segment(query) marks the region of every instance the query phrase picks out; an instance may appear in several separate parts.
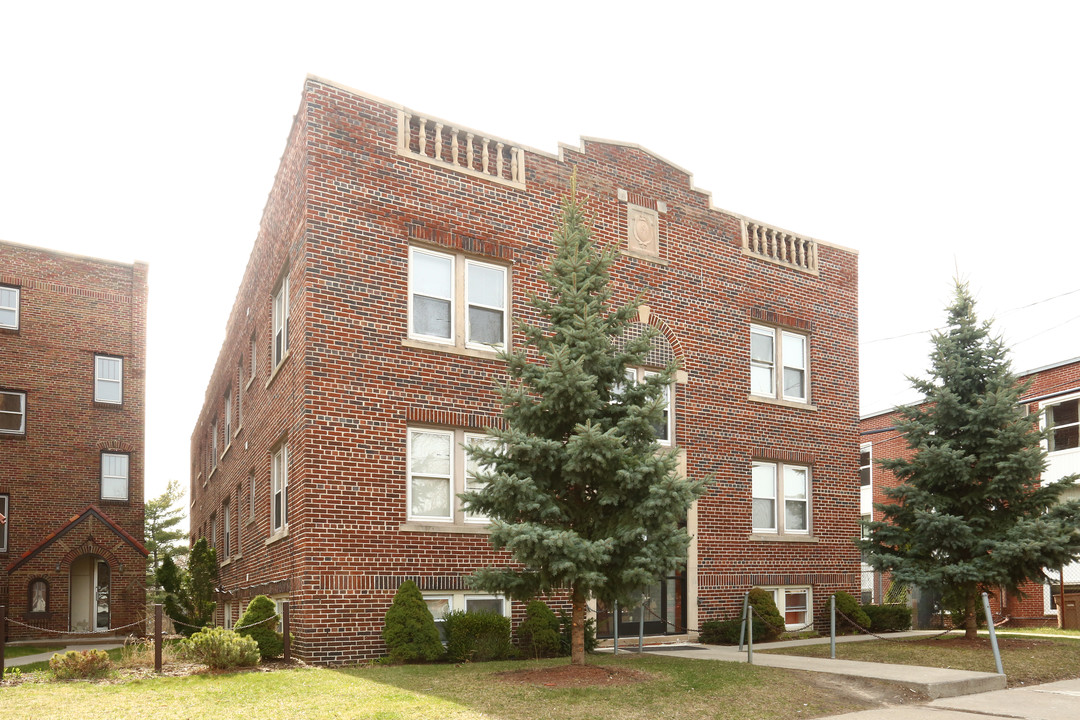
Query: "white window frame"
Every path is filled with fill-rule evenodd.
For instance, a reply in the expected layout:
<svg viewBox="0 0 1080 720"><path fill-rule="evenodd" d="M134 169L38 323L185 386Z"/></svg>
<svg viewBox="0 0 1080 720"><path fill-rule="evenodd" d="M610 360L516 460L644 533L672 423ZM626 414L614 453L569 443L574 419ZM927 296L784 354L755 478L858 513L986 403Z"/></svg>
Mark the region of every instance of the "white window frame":
<svg viewBox="0 0 1080 720"><path fill-rule="evenodd" d="M667 437L663 438L658 437L657 440L660 445L666 447L670 447L674 444L675 430L674 393L676 383L672 382L663 387L663 397L666 405L663 411L665 415L666 420L665 424ZM658 371L641 370L640 379L643 380L649 377L659 375Z"/></svg>
<svg viewBox="0 0 1080 720"><path fill-rule="evenodd" d="M216 512L211 514L210 523L210 547L218 550L218 517Z"/></svg>
<svg viewBox="0 0 1080 720"><path fill-rule="evenodd" d="M752 396L773 398L803 404L809 404L811 399L810 386L809 335L764 325L750 324L751 342L754 335L768 336L772 342L773 353L770 361L754 360L752 352L750 359L751 374L754 368L768 368L770 374L771 388L768 392L755 388L751 377L750 387ZM786 392L784 379L785 369L797 369L803 373L801 395L790 394ZM783 347L785 339L798 340L802 345L801 367L792 363L793 359L784 357Z"/></svg>
<svg viewBox="0 0 1080 720"><path fill-rule="evenodd" d="M1052 408L1068 403L1078 403L1078 412L1080 412L1080 395L1069 395L1046 402L1040 406L1039 420L1041 429L1050 433L1041 443L1048 453L1056 455L1060 453L1080 452L1080 446L1060 449L1055 449L1052 434L1054 428L1064 428L1080 426L1080 422L1061 425L1051 425L1050 418Z"/></svg>
<svg viewBox="0 0 1080 720"><path fill-rule="evenodd" d="M250 363L248 382L253 381L256 376L257 370L257 337L255 332L253 331L250 337L250 356L249 365Z"/></svg>
<svg viewBox="0 0 1080 720"><path fill-rule="evenodd" d="M103 500L111 500L128 501L130 496L130 455L127 453L116 453L102 452L100 456L100 498ZM124 468L125 470L125 475L105 475L107 457L121 457L125 458ZM118 494L106 495L106 480L123 480L124 486L124 491L122 496Z"/></svg>
<svg viewBox="0 0 1080 720"><path fill-rule="evenodd" d="M408 325L409 337L429 342L451 345L456 344L457 309L458 305L456 295L457 282L456 277L457 264L455 254L441 253L418 247L409 246L408 293ZM450 261L449 276L450 293L448 297L419 292L413 271L415 266L415 258L419 255L433 257ZM414 304L414 300L417 294L450 303L449 319L450 323L447 337L418 332L414 328L416 318Z"/></svg>
<svg viewBox="0 0 1080 720"><path fill-rule="evenodd" d="M465 464L464 473L464 481L463 491L478 490L485 485L474 483L470 488L470 478L473 476L469 469L469 459L467 453L462 449ZM465 433L464 438L464 444L468 445L476 443L487 444L496 442L494 438L486 434L470 433ZM464 522L468 523L487 524L491 521L484 515L468 513L463 510ZM481 467L480 470L485 469Z"/></svg>
<svg viewBox="0 0 1080 720"><path fill-rule="evenodd" d="M288 355L289 349L289 279L288 274L284 275L273 296L272 315L272 367L276 369Z"/></svg>
<svg viewBox="0 0 1080 720"><path fill-rule="evenodd" d="M0 433L12 435L24 435L26 431L26 392L2 390L0 395L9 395L19 397L20 411L14 412L0 409L0 413L7 415L18 415L20 418L19 428L14 430L8 429L0 429Z"/></svg>
<svg viewBox="0 0 1080 720"><path fill-rule="evenodd" d="M0 328L18 330L20 325L20 312L21 288L7 285L0 285L0 300L3 297L2 292L14 292L14 302L12 305L0 304L0 311L7 311L15 313L13 322L4 322L0 314Z"/></svg>
<svg viewBox="0 0 1080 720"><path fill-rule="evenodd" d="M249 511L249 518L253 519L256 514L257 483L255 474L253 470L249 475L249 495L248 499Z"/></svg>
<svg viewBox="0 0 1080 720"><path fill-rule="evenodd" d="M226 601L223 605L223 627L226 629L231 629L234 623L233 619L232 602Z"/></svg>
<svg viewBox="0 0 1080 720"><path fill-rule="evenodd" d="M224 400L224 448L226 449L231 445L232 435L232 392L230 390L225 393Z"/></svg>
<svg viewBox="0 0 1080 720"><path fill-rule="evenodd" d="M217 468L219 454L218 433L218 428L216 418L211 424L210 434L211 432L211 475Z"/></svg>
<svg viewBox="0 0 1080 720"><path fill-rule="evenodd" d="M454 430L450 430L420 427L409 427L407 433L406 472L407 476L407 516L409 520L427 522L452 523L455 516L455 458L457 456ZM419 433L445 436L448 440L449 448L449 473L417 473L416 477L431 478L447 481L447 506L449 510L449 515L421 515L413 513L413 488L412 451L415 435Z"/></svg>
<svg viewBox="0 0 1080 720"><path fill-rule="evenodd" d="M0 515L4 515L5 522L0 525L0 553L4 553L8 552L8 541L9 537L8 530L10 522L10 496L7 494L0 494Z"/></svg>
<svg viewBox="0 0 1080 720"><path fill-rule="evenodd" d="M865 443L860 445L860 487L873 487L873 447L872 443ZM864 452L867 456L867 460L866 464L862 464L862 456ZM866 470L866 482L863 482L863 470Z"/></svg>
<svg viewBox="0 0 1080 720"><path fill-rule="evenodd" d="M230 504L227 500L223 503L222 514L223 536L222 551L223 559L228 559L233 555L232 540L231 513L231 508Z"/></svg>
<svg viewBox="0 0 1080 720"><path fill-rule="evenodd" d="M801 464L767 460L753 460L751 468L751 500L760 499L769 499L773 501L773 527L753 525L753 509L751 505L752 532L756 534L787 535L809 536L813 527L812 520L812 475L810 466ZM789 469L794 471L799 469L805 473L806 499L790 498L785 487L786 473ZM801 502L805 504L806 529L786 529L786 507L788 502ZM755 468L772 468L772 496L756 495L753 487L753 473Z"/></svg>
<svg viewBox="0 0 1080 720"><path fill-rule="evenodd" d="M477 349L489 349L501 350L506 348L509 329L507 304L509 298L508 275L507 268L504 266L467 259L465 263L463 299L466 333L466 347ZM473 267L478 267L496 271L502 276L503 302L502 307L492 306L471 302L469 294L469 269ZM472 340L472 334L469 310L473 306L486 310L499 311L502 315L501 331L502 337L502 342L489 344Z"/></svg>
<svg viewBox="0 0 1080 720"><path fill-rule="evenodd" d="M509 348L511 291L509 266L467 257L463 253L445 252L410 245L409 252L408 295L408 336L412 339L465 349L484 351L499 351ZM414 329L416 295L427 297L449 303L450 328L448 337L422 333ZM449 296L442 296L420 291L413 272L418 254L435 258L448 262ZM470 268L481 268L497 272L501 277L503 306L499 307L471 301L469 291ZM502 313L502 342L490 344L473 340L469 308L474 307Z"/></svg>
<svg viewBox="0 0 1080 720"><path fill-rule="evenodd" d="M119 405L123 403L123 358L115 356L100 354L95 354L94 359L94 375L95 379L94 394L94 398L95 402ZM114 362L118 364L119 368L119 379L115 380L103 377L102 369L104 363L109 363ZM102 398L101 390L108 386L103 384L114 384L118 386L118 399L112 400Z"/></svg>
<svg viewBox="0 0 1080 720"><path fill-rule="evenodd" d="M288 531L288 457L287 444L283 443L275 449L271 456L270 511L271 536ZM280 494L280 504L276 504L276 498Z"/></svg>
<svg viewBox="0 0 1080 720"><path fill-rule="evenodd" d="M813 626L813 591L811 586L783 586L763 587L762 589L771 593L780 615L785 620L785 630L790 632L802 630ZM806 592L806 623L788 623L786 618L787 608L787 592L792 594Z"/></svg>
<svg viewBox="0 0 1080 720"><path fill-rule="evenodd" d="M455 593L437 592L422 593L425 602L430 601L448 601L446 614L459 609L467 611L469 600L500 600L502 604L502 617L512 617L511 599L503 595L459 592ZM446 641L445 632L442 627L443 618L434 618L444 645Z"/></svg>

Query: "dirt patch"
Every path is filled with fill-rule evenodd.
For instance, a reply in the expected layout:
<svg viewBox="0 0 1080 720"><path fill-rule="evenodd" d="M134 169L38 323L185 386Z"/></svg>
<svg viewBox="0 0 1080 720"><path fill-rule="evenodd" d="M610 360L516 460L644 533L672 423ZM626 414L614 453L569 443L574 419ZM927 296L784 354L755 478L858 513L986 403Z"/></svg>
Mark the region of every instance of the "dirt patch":
<svg viewBox="0 0 1080 720"><path fill-rule="evenodd" d="M792 671L804 678L805 684L862 703L868 703L876 707L886 707L924 703L930 700L928 696L897 684L875 679L833 676L828 674L799 671Z"/></svg>
<svg viewBox="0 0 1080 720"><path fill-rule="evenodd" d="M936 648L954 648L960 650L991 650L991 644L988 637L981 637L971 640L961 637L946 637L944 638L933 638L904 640L904 642L914 645L930 646ZM1007 638L998 638L997 642L1000 649L1019 650L1028 650L1053 644L1051 640Z"/></svg>
<svg viewBox="0 0 1080 720"><path fill-rule="evenodd" d="M492 674L500 682L558 688L574 687L616 686L633 684L654 679L651 674L637 670L594 665L575 666L571 665L560 665L544 668L500 672Z"/></svg>

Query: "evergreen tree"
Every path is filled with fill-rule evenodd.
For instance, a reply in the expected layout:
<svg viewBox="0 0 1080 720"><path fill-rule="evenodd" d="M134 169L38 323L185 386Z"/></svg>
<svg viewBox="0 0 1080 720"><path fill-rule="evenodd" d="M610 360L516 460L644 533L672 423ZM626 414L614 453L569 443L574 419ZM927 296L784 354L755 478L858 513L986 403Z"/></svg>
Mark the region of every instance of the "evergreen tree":
<svg viewBox="0 0 1080 720"><path fill-rule="evenodd" d="M183 496L179 481L174 479L169 481L167 488L161 495L153 499L146 501L144 511L144 544L149 554L147 572L147 586L153 596L158 596L162 588L156 579L158 570L166 557L183 558L187 556L189 549L185 541L187 536L186 532L176 527L183 519L184 507L174 507Z"/></svg>
<svg viewBox="0 0 1080 720"><path fill-rule="evenodd" d="M1002 587L1013 593L1026 581L1043 582L1045 567L1059 567L1080 555L1080 501L1059 502L1060 494L1074 482L1075 475L1043 486L1038 479L1046 464L1036 417L1025 415L1017 400L1027 387L1016 383L1002 339L992 336L990 324L978 322L967 286L958 280L945 331L934 334L929 379L908 378L925 399L920 405L900 408L898 427L913 453L910 459L889 459L880 463L901 481L897 487L884 490L891 503L874 505L886 519L868 524L869 537L858 545L871 553L868 560L876 569L891 572L896 580L943 593L964 609L966 638L976 638L976 605L980 592Z"/></svg>
<svg viewBox="0 0 1080 720"><path fill-rule="evenodd" d="M176 565L171 556L165 557L156 575L156 580L162 589L165 614L176 622L178 631L189 636L201 628L211 624L216 606L215 598L218 581L218 567L215 549L209 547L205 538L201 538L191 547L189 567L185 570Z"/></svg>
<svg viewBox="0 0 1080 720"><path fill-rule="evenodd" d="M572 607L572 664L584 664L585 606L588 598L632 604L643 587L683 567L689 541L684 522L691 503L703 492L704 483L678 477L675 452L660 450L654 429L663 422L663 391L677 369L673 365L639 383L627 383L624 371L642 365L655 331L623 341L624 330L636 316L640 298L614 308L609 273L616 250L597 248L576 197L576 181L572 181L570 196L563 201L561 223L554 235L555 255L541 276L547 287L546 296L532 295L529 300L541 319L538 324L516 323L526 342L505 358L510 381L499 387L506 428L488 431L498 442L497 447L476 445L467 448L471 458L482 470L476 475L483 488L461 495L467 509L492 519L491 544L507 551L525 568L510 567L481 569L472 578L474 587L525 599L559 590L569 591Z"/></svg>

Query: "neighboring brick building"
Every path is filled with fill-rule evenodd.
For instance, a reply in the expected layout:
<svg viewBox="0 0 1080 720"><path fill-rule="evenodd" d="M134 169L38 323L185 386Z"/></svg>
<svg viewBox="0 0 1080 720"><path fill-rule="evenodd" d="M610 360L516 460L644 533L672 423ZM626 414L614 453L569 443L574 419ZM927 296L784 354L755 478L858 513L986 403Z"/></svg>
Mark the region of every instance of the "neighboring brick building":
<svg viewBox="0 0 1080 720"><path fill-rule="evenodd" d="M715 209L688 172L636 145L589 139L552 155L422 115L318 78L308 78L191 442L191 529L218 547L223 590L219 619L229 625L257 592L291 600L294 631L301 656L325 664L382 655L382 619L401 580L415 578L437 616L449 608L489 608L520 618L523 605L469 592L463 578L476 568L508 559L490 550L483 519L465 516L456 497L470 480L461 446L500 420L494 383L506 375L491 346L522 342L509 317L534 318L525 297L541 288L538 272L548 261L561 200L574 170L598 239L622 247L612 274L619 299L646 292L637 333L648 323L661 331L647 365L678 357L683 367L673 387L666 439L680 449L684 473L717 481L687 517L693 536L686 573L660 581L649 590L648 632L675 632L736 613L743 592L754 584L772 588L792 627L824 622L828 594L858 588L857 516L857 253ZM623 633L638 629L632 613L625 613ZM600 632L613 630L601 607Z"/></svg>
<svg viewBox="0 0 1080 720"><path fill-rule="evenodd" d="M1047 449L1047 469L1041 479L1051 481L1080 472L1080 423L1077 418L1080 399L1080 358L1074 358L1021 373L1018 378L1022 382L1031 381L1031 386L1020 399L1029 414L1038 414L1041 428L1051 426L1053 430L1043 446ZM860 511L864 519L882 520L883 516L872 508L873 503L887 503L884 489L899 484L895 476L878 465L881 459L911 456L904 438L894 427L897 417L894 410L863 416L860 423L862 481ZM1013 625L1055 625L1057 620L1060 568L1047 569L1055 581L1053 585L1027 584L1020 589L1023 597L1001 591L991 600L996 619L1007 615ZM872 593L878 603L887 585L879 574L868 572L863 577L864 597ZM1066 594L1080 593L1080 562L1064 567ZM1080 498L1080 486L1068 491L1064 499Z"/></svg>
<svg viewBox="0 0 1080 720"><path fill-rule="evenodd" d="M47 630L100 632L132 623L145 616L145 549L143 545L144 390L147 296L147 265L126 264L0 242L0 511L8 520L0 529L0 601L7 605L9 637L57 637Z"/></svg>

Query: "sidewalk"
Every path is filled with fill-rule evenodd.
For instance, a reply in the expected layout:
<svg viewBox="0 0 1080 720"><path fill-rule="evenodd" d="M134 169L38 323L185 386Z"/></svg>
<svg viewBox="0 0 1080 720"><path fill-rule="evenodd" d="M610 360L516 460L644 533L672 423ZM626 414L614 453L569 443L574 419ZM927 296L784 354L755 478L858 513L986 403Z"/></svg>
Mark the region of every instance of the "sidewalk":
<svg viewBox="0 0 1080 720"><path fill-rule="evenodd" d="M830 674L854 678L879 680L909 688L931 698L945 698L1004 689L1007 685L1005 676L982 672L824 658L769 654L765 650L829 643L829 637L801 640L774 642L755 646L753 663L757 665ZM666 655L696 659L736 662L747 662L747 652L740 652L736 646L708 646L684 645L685 650L673 646L645 646L645 652L661 652ZM932 632L915 631L889 634L890 638L917 637L936 634ZM858 642L874 639L869 636L837 636L837 643ZM619 649L636 652L636 647Z"/></svg>
<svg viewBox="0 0 1080 720"><path fill-rule="evenodd" d="M1020 720L1063 720L1080 717L1080 678L1026 687L1021 687L960 697L934 700L927 704L875 709L831 717L835 720L924 720L928 717L938 720L976 720L990 718L1014 718Z"/></svg>
<svg viewBox="0 0 1080 720"><path fill-rule="evenodd" d="M50 660L54 654L70 651L83 651L93 649L108 650L118 648L123 646L123 642L96 642L91 640L82 642L69 644L59 650L22 656L16 658L4 659L5 667L14 667L26 665L37 662L46 661Z"/></svg>

